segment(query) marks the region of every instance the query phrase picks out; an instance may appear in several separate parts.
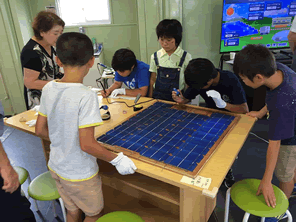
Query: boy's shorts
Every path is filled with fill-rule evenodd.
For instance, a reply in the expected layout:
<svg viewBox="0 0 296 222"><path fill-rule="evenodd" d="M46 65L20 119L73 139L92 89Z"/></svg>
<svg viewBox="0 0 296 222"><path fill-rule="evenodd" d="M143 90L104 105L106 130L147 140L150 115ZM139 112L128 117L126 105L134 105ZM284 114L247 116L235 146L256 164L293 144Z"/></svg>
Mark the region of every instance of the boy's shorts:
<svg viewBox="0 0 296 222"><path fill-rule="evenodd" d="M281 145L279 152L278 160L277 163L275 171L275 173L280 182L290 182L294 177L295 172L296 168L296 145Z"/></svg>
<svg viewBox="0 0 296 222"><path fill-rule="evenodd" d="M101 178L98 174L92 178L88 180L75 182L65 180L61 178L55 173L50 170L51 176L55 179L58 191L61 197L64 202L65 207L70 211L75 211L80 209L88 216L94 216L99 214L102 210L104 206L102 190L102 185Z"/></svg>

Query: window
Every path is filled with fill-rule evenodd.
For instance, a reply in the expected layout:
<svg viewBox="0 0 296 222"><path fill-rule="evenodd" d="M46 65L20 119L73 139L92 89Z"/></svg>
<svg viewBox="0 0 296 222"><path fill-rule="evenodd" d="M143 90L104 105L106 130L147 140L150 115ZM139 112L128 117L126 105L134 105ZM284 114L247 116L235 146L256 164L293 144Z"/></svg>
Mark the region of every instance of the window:
<svg viewBox="0 0 296 222"><path fill-rule="evenodd" d="M56 0L57 11L59 16L64 20L66 26L89 25L107 24L111 24L111 18L110 13L109 0L83 0L79 1L67 0Z"/></svg>

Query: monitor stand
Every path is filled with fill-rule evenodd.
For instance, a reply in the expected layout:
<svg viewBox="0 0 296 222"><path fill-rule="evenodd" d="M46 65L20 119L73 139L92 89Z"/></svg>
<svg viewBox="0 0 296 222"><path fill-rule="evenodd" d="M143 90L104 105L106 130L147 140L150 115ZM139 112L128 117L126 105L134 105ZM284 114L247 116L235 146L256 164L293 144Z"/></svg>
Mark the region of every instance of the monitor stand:
<svg viewBox="0 0 296 222"><path fill-rule="evenodd" d="M293 58L293 55L290 49L282 49L280 50L272 50L273 53L275 57L276 61L284 64L290 67L291 67Z"/></svg>

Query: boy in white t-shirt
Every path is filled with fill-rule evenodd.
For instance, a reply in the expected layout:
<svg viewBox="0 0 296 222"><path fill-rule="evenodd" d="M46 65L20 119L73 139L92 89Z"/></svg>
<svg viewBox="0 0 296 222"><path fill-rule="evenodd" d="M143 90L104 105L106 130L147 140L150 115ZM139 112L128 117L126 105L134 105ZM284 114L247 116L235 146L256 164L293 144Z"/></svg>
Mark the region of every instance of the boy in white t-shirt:
<svg viewBox="0 0 296 222"><path fill-rule="evenodd" d="M64 76L60 81L55 80L46 84L43 89L38 117L36 125L36 135L43 137L49 138L51 142L50 149L50 156L48 164L52 177L56 180L57 187L67 209L67 221L81 221L81 216L82 210L86 216L85 221L94 222L100 217L104 205L101 184L101 180L98 174L97 158L107 161L116 166L118 172L124 175L134 173L137 168L130 159L121 153L118 156L101 146L94 138L94 128L102 123L97 95L87 87L82 84L84 78L94 63L93 48L91 40L85 35L80 33L71 32L62 34L57 41L57 64L64 69Z"/></svg>

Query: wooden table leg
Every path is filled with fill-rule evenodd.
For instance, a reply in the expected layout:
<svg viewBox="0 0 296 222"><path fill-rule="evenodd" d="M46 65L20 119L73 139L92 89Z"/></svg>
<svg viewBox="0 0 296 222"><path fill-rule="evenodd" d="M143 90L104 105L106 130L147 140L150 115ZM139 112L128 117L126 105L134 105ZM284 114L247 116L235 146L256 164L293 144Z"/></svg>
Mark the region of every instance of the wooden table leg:
<svg viewBox="0 0 296 222"><path fill-rule="evenodd" d="M203 193L198 191L193 191L190 189L186 189L180 188L180 222L207 222L211 215L215 207L216 203L216 198L214 199L209 198L211 197L206 197L206 196L201 194Z"/></svg>
<svg viewBox="0 0 296 222"><path fill-rule="evenodd" d="M48 163L49 159L50 148L50 144L51 142L47 140L41 138L42 145L44 153L45 158L46 160L46 164Z"/></svg>

